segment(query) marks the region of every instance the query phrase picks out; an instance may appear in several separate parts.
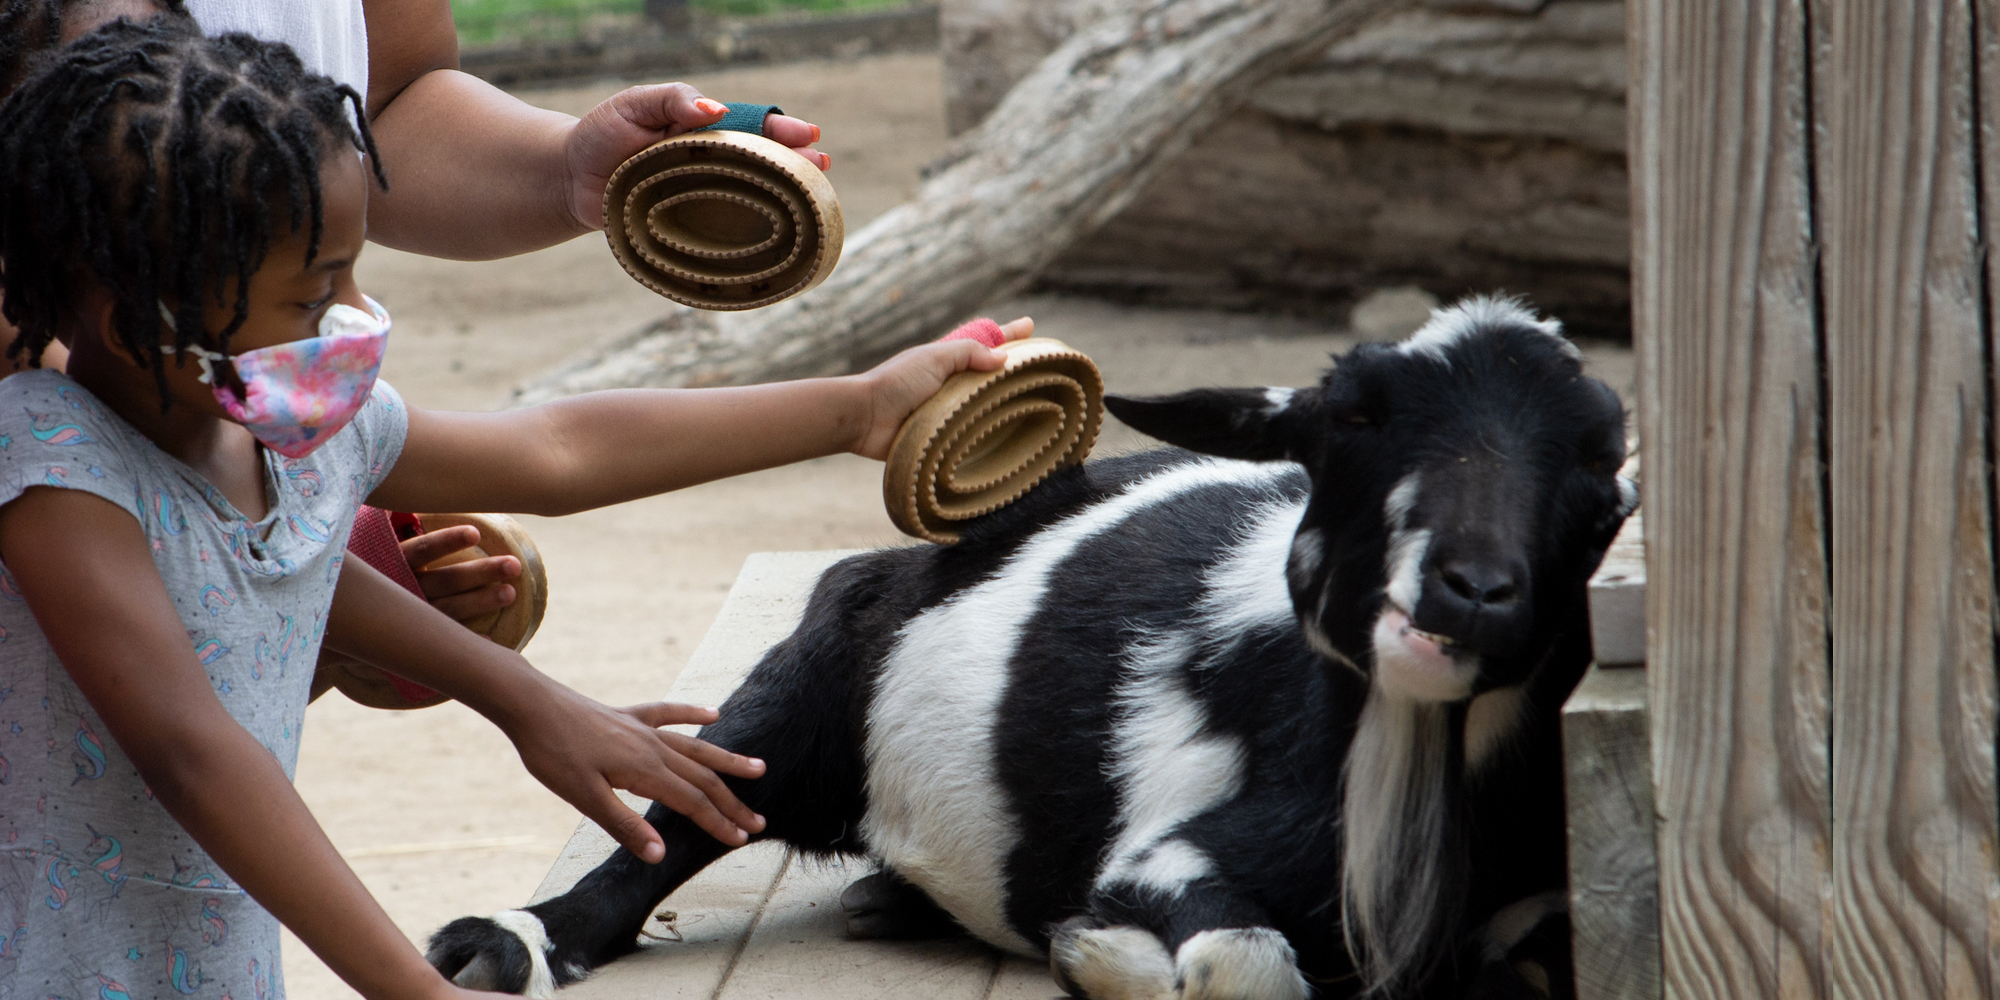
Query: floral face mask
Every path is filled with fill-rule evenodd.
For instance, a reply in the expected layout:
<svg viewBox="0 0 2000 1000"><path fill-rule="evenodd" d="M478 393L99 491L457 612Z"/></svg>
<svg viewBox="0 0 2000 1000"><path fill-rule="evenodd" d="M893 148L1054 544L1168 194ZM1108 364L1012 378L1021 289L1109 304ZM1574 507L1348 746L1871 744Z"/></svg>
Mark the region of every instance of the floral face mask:
<svg viewBox="0 0 2000 1000"><path fill-rule="evenodd" d="M202 369L200 381L210 386L220 406L266 447L288 458L304 458L350 422L369 398L384 357L391 318L377 301L364 296L373 315L342 303L331 306L320 320L317 337L284 343L231 356L190 345ZM243 387L243 397L214 378L216 362L230 362ZM160 309L170 330L174 324L163 303Z"/></svg>

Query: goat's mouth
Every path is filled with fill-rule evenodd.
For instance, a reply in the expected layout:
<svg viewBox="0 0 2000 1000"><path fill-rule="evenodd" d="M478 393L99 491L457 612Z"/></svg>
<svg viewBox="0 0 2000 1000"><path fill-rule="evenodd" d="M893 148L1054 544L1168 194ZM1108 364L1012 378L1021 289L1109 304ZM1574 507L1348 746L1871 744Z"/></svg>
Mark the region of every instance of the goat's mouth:
<svg viewBox="0 0 2000 1000"><path fill-rule="evenodd" d="M1392 602L1385 601L1373 629L1374 683L1386 692L1421 701L1457 701L1471 696L1479 667L1479 656L1450 637L1417 629L1412 623L1412 615Z"/></svg>

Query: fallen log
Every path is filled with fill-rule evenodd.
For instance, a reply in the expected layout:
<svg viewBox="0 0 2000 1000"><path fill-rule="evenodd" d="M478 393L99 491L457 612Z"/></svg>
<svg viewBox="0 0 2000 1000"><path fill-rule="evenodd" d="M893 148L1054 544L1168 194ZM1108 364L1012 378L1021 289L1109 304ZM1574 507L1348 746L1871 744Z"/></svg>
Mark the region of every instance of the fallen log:
<svg viewBox="0 0 2000 1000"><path fill-rule="evenodd" d="M1030 288L1155 305L1273 309L1337 317L1375 290L1414 285L1447 302L1471 291L1521 293L1575 334L1628 338L1630 302L1624 0L1445 0L1391 13L1256 85L1240 108L1208 129L1115 218L1067 248ZM977 125L1012 86L1091 17L1104 0L942 0L940 14L949 125L958 132Z"/></svg>
<svg viewBox="0 0 2000 1000"><path fill-rule="evenodd" d="M885 214L848 241L841 265L825 283L804 295L751 313L720 315L677 309L608 347L564 366L516 391L516 402L524 405L585 391L615 387L724 385L848 372L937 334L992 299L1023 287L1062 251L1118 213L1204 129L1241 104L1257 83L1410 0L1144 0L1109 11L1060 46L1016 86L980 127L958 138L914 200Z"/></svg>

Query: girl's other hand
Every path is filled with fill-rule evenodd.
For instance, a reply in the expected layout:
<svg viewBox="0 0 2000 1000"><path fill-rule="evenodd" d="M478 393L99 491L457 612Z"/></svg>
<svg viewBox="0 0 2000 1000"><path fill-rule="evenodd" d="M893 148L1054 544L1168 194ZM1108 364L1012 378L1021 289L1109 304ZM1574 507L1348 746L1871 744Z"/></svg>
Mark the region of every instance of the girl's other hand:
<svg viewBox="0 0 2000 1000"><path fill-rule="evenodd" d="M683 82L632 87L613 95L577 121L566 142L570 209L579 223L591 229L602 229L602 201L610 175L626 160L656 142L716 123L727 112L724 103L703 97L697 89ZM820 139L819 126L787 115L767 114L762 135L794 149L821 170L830 169L830 156L809 146Z"/></svg>
<svg viewBox="0 0 2000 1000"><path fill-rule="evenodd" d="M460 525L417 535L400 543L402 554L416 576L427 601L450 618L464 622L506 607L514 601L517 591L510 581L519 577L522 571L519 559L505 555L480 558L429 568L440 559L479 545L479 530L469 525Z"/></svg>
<svg viewBox="0 0 2000 1000"><path fill-rule="evenodd" d="M762 831L766 822L731 792L717 772L749 780L763 776L765 762L732 753L701 740L657 728L672 725L713 723L719 717L714 709L671 703L650 703L620 709L602 705L563 686L551 684L549 697L518 723L505 727L529 771L544 785L580 810L617 841L649 864L664 858L664 846L656 830L615 795L613 789L623 789L683 814L718 840L733 847L746 845L750 834Z"/></svg>
<svg viewBox="0 0 2000 1000"><path fill-rule="evenodd" d="M907 349L859 377L867 382L872 414L851 451L869 458L884 461L898 431L913 411L937 393L949 377L964 371L992 371L1004 364L1005 354L971 339L935 342ZM1032 318L1022 317L1000 326L1008 343L1031 336L1035 325Z"/></svg>

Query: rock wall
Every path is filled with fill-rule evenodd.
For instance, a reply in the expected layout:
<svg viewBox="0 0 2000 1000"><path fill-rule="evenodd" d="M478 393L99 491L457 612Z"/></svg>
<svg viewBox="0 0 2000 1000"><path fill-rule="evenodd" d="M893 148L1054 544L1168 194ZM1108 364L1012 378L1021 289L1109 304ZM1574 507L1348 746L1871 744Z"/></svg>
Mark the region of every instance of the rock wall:
<svg viewBox="0 0 2000 1000"><path fill-rule="evenodd" d="M1489 0L1478 8L1420 9L1390 16L1257 89L1245 109L1201 138L1124 211L1041 275L1042 286L1145 301L1342 311L1374 289L1413 284L1445 299L1476 290L1523 293L1581 333L1620 337L1629 335L1629 250L1624 109L1625 44L1622 0ZM1034 65L1107 0L943 0L940 16L950 127L969 129Z"/></svg>

